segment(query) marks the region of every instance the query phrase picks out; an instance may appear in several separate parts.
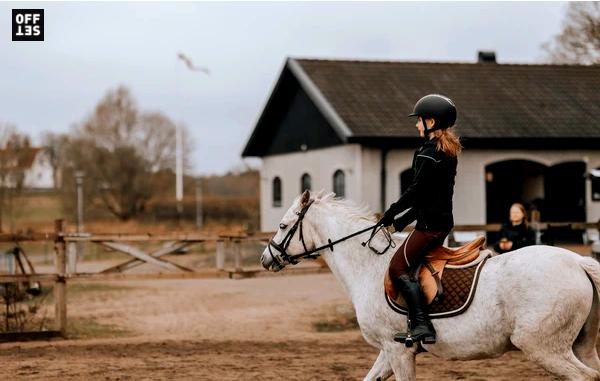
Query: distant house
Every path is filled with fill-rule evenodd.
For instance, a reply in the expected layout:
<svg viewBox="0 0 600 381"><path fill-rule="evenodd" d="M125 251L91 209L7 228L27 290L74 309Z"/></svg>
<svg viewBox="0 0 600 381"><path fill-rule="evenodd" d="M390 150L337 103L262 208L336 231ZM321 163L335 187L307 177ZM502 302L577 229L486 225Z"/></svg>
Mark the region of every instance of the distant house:
<svg viewBox="0 0 600 381"><path fill-rule="evenodd" d="M38 147L28 147L17 151L7 150L0 150L0 185L11 188L20 187L25 189L46 190L50 190L56 187L56 181L57 177L53 168L49 151L47 149Z"/></svg>
<svg viewBox="0 0 600 381"><path fill-rule="evenodd" d="M261 179L261 230L274 230L294 198L304 189L325 189L359 202L366 202L373 211L384 211L402 192L412 179L411 163L414 151L420 144L414 120L406 117L418 99L427 93L440 93L452 97L458 108L457 130L466 148L460 158L454 198L456 224L479 224L505 221L511 202L524 202L528 208L538 208L543 221L597 221L600 217L600 181L592 179L591 173L600 166L600 66L534 65L497 64L493 55L481 55L478 63L396 62L288 59L241 156L262 158Z"/></svg>

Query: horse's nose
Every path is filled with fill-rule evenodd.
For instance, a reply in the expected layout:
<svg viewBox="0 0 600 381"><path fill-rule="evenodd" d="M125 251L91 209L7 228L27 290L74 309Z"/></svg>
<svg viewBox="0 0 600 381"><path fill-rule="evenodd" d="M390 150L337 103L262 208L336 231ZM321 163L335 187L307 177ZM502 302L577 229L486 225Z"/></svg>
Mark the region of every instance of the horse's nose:
<svg viewBox="0 0 600 381"><path fill-rule="evenodd" d="M270 262L268 259L268 258L264 251L261 255L260 260L263 267L267 270L271 269L270 268Z"/></svg>

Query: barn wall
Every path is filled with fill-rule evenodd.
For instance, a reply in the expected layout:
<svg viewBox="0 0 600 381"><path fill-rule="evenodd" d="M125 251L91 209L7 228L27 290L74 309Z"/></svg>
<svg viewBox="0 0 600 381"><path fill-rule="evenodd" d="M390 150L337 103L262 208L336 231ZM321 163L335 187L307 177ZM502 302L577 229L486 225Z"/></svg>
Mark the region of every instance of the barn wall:
<svg viewBox="0 0 600 381"><path fill-rule="evenodd" d="M306 171L312 176L312 189L332 191L332 177L335 170L342 169L346 174L346 197L359 202L365 202L373 212L380 211L380 189L381 151L375 148L369 148L354 144L264 157L261 172L261 229L269 231L274 229L285 212L300 191L300 176ZM549 166L568 161L587 161L588 170L600 167L600 151L553 151L499 150L495 151L481 150L467 150L460 156L454 196L454 215L456 224L484 224L486 221L485 166L500 161L521 159L534 161ZM391 150L387 157L386 206L398 199L400 193L399 174L410 167L414 150ZM600 202L591 200L591 181L586 181L586 213L588 222L594 222L600 219ZM276 208L272 206L272 191L271 182L276 175L281 177L283 185L282 207Z"/></svg>
<svg viewBox="0 0 600 381"><path fill-rule="evenodd" d="M260 191L261 203L261 231L275 231L277 225L296 197L300 195L300 178L305 172L311 175L313 191L325 190L329 192L333 190L333 173L340 168L345 174L345 182L346 198L359 201L362 197L361 176L361 146L356 144L346 145L312 150L308 151L266 156L263 160L261 171ZM273 207L272 198L272 182L276 175L282 179L282 207Z"/></svg>

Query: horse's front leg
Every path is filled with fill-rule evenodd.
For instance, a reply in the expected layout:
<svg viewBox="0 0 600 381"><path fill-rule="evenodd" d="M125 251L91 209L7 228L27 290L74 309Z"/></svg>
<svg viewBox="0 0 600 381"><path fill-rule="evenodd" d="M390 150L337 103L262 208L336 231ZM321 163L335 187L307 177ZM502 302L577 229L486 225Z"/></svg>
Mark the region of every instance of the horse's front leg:
<svg viewBox="0 0 600 381"><path fill-rule="evenodd" d="M368 374L366 376L363 381L383 381L388 379L393 373L392 367L391 366L384 351L381 350L376 360Z"/></svg>
<svg viewBox="0 0 600 381"><path fill-rule="evenodd" d="M415 348L411 349L406 348L403 344L393 343L386 350L386 357L392 369L397 381L416 381L416 365L415 358L417 353Z"/></svg>

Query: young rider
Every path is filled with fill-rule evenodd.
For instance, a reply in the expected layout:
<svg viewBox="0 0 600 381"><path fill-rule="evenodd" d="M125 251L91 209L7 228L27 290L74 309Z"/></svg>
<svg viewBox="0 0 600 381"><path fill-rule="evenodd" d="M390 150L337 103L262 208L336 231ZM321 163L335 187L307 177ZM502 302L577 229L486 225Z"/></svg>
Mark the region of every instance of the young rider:
<svg viewBox="0 0 600 381"><path fill-rule="evenodd" d="M410 324L410 333L414 341L420 341L424 343L434 343L436 334L428 315L426 300L418 282L418 276L415 272L423 258L430 250L442 244L454 225L452 210L452 201L457 164L457 157L462 148L459 139L450 128L454 126L457 113L453 101L443 95L431 94L422 98L415 104L413 113L408 115L417 117L416 125L421 137L425 138L423 145L415 152L412 165L413 173L413 182L396 202L392 203L379 222L386 227L393 224L398 232L416 219L416 226L391 259L389 270L390 278L408 305ZM408 210L404 215L395 220L396 215Z"/></svg>

